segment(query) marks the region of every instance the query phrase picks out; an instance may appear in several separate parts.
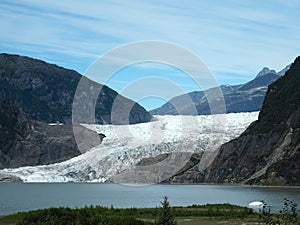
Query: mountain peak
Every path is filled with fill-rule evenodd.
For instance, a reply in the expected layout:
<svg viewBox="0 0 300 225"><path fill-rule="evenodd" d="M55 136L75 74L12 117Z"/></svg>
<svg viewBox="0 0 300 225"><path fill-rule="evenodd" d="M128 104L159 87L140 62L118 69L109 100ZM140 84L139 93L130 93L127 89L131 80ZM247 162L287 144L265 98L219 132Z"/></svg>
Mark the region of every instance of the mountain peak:
<svg viewBox="0 0 300 225"><path fill-rule="evenodd" d="M278 76L283 76L286 72L287 71L288 71L291 65L290 63L289 65L288 65L276 74L280 75Z"/></svg>
<svg viewBox="0 0 300 225"><path fill-rule="evenodd" d="M257 74L256 78L267 74L269 73L273 73L276 74L276 71L275 70L271 70L267 67L265 67Z"/></svg>

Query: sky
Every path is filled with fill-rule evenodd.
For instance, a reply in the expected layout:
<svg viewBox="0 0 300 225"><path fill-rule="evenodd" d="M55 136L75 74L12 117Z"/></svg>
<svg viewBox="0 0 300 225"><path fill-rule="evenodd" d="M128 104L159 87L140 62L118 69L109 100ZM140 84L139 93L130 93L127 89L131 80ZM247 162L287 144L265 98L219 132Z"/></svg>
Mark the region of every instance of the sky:
<svg viewBox="0 0 300 225"><path fill-rule="evenodd" d="M44 60L85 74L95 81L100 81L101 70L98 75L91 76L87 73L88 69L100 58L112 50L130 43L152 40L171 43L189 51L197 56L205 64L216 80L217 84L240 84L251 80L265 66L278 71L293 61L300 51L300 12L300 0L268 0L260 1L256 0L246 1L233 0L207 1L198 0L184 1L173 1L159 0L147 1L139 0L135 1L77 0L53 0L49 1L23 0L0 0L0 52L23 55ZM155 97L152 90L157 86L161 79L178 86L184 92L197 91L201 89L189 74L176 67L157 62L139 62L122 68L112 74L105 84L128 97L140 103L148 110L155 108L179 93L168 87L160 87L160 91ZM150 83L148 77L154 77L158 82ZM144 82L136 82L144 79ZM164 92L169 94L160 94Z"/></svg>

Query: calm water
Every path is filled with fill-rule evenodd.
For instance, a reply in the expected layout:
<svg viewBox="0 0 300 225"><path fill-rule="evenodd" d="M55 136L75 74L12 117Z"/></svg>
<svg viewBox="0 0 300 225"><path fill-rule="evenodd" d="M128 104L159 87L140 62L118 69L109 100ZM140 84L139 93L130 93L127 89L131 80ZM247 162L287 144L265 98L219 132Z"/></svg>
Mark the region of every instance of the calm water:
<svg viewBox="0 0 300 225"><path fill-rule="evenodd" d="M152 207L159 206L162 196L167 195L172 206L183 206L195 204L218 203L228 203L246 206L251 202L257 200L263 200L273 207L275 211L281 207L284 197L294 200L300 207L300 187L294 188L270 187L227 186L223 185L159 185L137 186L132 186L116 184L88 184L84 183L40 184L2 183L0 186L0 215L7 215L15 212L59 206L78 207L82 207L86 205L96 205L120 207Z"/></svg>

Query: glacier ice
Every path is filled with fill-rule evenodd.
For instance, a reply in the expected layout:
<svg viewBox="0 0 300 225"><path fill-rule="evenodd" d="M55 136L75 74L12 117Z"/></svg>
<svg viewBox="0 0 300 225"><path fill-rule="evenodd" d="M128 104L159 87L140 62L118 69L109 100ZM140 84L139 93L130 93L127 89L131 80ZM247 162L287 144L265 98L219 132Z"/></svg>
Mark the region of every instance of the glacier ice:
<svg viewBox="0 0 300 225"><path fill-rule="evenodd" d="M153 169L161 174L162 170L167 170L165 174L170 175L180 169L179 167L184 165L192 153L209 152L215 152L224 143L239 136L252 121L257 120L258 112L253 112L249 113L234 113L218 115L196 116L156 116L154 121L148 123L144 123L131 125L104 125L84 124L85 127L106 135L106 137L100 145L83 154L63 162L48 165L3 169L0 173L19 177L25 182L94 182L117 181L116 177L125 176L128 171L135 170L135 176L140 172L136 170L136 164L142 159L156 156L165 153L170 153L175 154L175 157L165 160ZM183 157L180 153L190 153ZM181 160L176 160L179 154ZM157 174L151 173L154 177Z"/></svg>

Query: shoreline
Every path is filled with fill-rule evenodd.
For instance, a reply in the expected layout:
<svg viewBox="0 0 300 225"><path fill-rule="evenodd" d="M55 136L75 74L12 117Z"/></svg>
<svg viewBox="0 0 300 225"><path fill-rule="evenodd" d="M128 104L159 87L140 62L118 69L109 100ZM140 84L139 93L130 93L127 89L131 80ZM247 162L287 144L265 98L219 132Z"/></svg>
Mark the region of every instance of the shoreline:
<svg viewBox="0 0 300 225"><path fill-rule="evenodd" d="M167 185L174 186L178 185L185 186L221 186L243 187L247 187L272 188L293 188L297 189L300 188L300 186L286 185L252 185L244 184L224 183L157 183L153 184L149 183L124 183L104 182L26 182L18 181L16 182L0 182L0 186L2 184L92 184L105 185L112 184L125 186L140 187L144 187L154 185L160 185L164 186Z"/></svg>

